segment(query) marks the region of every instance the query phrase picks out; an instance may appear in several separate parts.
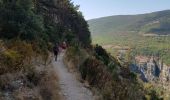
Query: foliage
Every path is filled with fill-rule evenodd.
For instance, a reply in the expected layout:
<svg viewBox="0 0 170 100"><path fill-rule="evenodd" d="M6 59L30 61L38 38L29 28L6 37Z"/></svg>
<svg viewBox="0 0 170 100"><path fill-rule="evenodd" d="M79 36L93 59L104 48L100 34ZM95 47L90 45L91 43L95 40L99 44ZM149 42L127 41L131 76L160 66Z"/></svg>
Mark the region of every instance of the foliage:
<svg viewBox="0 0 170 100"><path fill-rule="evenodd" d="M90 32L89 32L87 23L80 12L78 10L78 6L74 6L72 2L68 0L59 0L61 1L55 0L50 1L52 2L37 0L36 6L37 12L43 16L45 24L44 24L47 35L48 34L51 41L51 42L55 42L57 41L59 42L64 40L68 42L68 44L71 43L70 40L72 41L76 40L75 39L79 41L82 46L87 46L91 43ZM45 7L48 9L44 10L44 8Z"/></svg>
<svg viewBox="0 0 170 100"><path fill-rule="evenodd" d="M95 49L94 49L96 53L96 57L99 59L104 61L104 64L108 65L110 59L109 56L105 50L100 46L96 45Z"/></svg>
<svg viewBox="0 0 170 100"><path fill-rule="evenodd" d="M14 72L19 71L25 69L26 66L30 65L31 59L33 57L34 53L31 45L27 43L19 41L11 41L7 43L5 43L5 45L4 49L1 53L0 51L0 67L1 71L0 74L2 74L8 72Z"/></svg>
<svg viewBox="0 0 170 100"><path fill-rule="evenodd" d="M0 74L13 71L19 70L21 66L22 62L19 54L15 51L12 50L9 50L5 51L5 52L1 54L1 59L0 57L1 61L1 67L2 65L1 70Z"/></svg>
<svg viewBox="0 0 170 100"><path fill-rule="evenodd" d="M57 42L59 43L63 41L67 41L69 45L73 45L78 47L78 45L87 46L91 44L90 34L87 23L82 15L78 10L78 6L74 6L72 2L69 0L59 0L59 4L57 0L46 1L40 0L0 0L0 22L1 20L0 27L0 37L4 42L5 40L5 44L4 46L1 44L4 49L5 47L5 51L1 52L1 58L0 56L1 61L0 61L2 66L4 66L5 70L4 72L12 70L12 71L19 70L23 69L26 65L31 63L32 57L34 55L38 57L41 56L43 61L45 61L45 65L46 65L48 60L49 54L48 49L52 48L53 45L49 45Z"/></svg>
<svg viewBox="0 0 170 100"><path fill-rule="evenodd" d="M145 96L145 100L162 100L164 99L160 96L162 95L160 90L159 92L158 90L160 87L153 87L155 86L149 83L145 83L144 86L145 94L146 94ZM161 87L161 88L162 88L163 87Z"/></svg>
<svg viewBox="0 0 170 100"><path fill-rule="evenodd" d="M108 53L105 49L102 48L102 46L100 46L97 44L94 48L94 56L99 60L105 64L109 70L109 71L115 73L113 72L117 69L116 68L121 66L119 62L113 57L109 54Z"/></svg>
<svg viewBox="0 0 170 100"><path fill-rule="evenodd" d="M124 46L131 48L131 53L133 56L136 55L144 55L148 56L153 55L158 56L162 58L165 64L169 65L170 57L169 59L170 50L169 52L170 47L169 43L170 37L168 36L141 36L141 35L136 33L136 32L127 32L121 33L122 32L114 34L107 36L106 35L104 36L100 35L96 37L94 37L93 42L102 45L108 45L108 44L113 46L113 48L107 48L107 52L108 50L111 54L115 54L114 57L116 54L116 50L121 50L119 49L114 49L114 46L118 46L122 48L126 47Z"/></svg>
<svg viewBox="0 0 170 100"><path fill-rule="evenodd" d="M74 6L71 0L0 0L0 40L1 38L0 45L0 88L8 88L8 92L13 95L12 99L16 98L19 99L51 99L58 100L60 95L58 90L56 77L55 73L46 68L48 68L50 63L49 55L54 43L60 43L66 41L68 45L77 47L74 50L75 53L80 50L79 46L86 47L90 45L91 41L90 34L87 23L84 18L82 14L78 10L78 6ZM15 78L7 82L2 81L6 79L2 76L8 74L6 73L13 74L23 74ZM14 84L20 85L15 91L9 90L12 89L8 87L8 84ZM31 96L32 92L34 97L32 98ZM42 67L45 65L44 69ZM43 71L46 69L48 71ZM21 83L16 83L19 81ZM5 93L7 91L2 91ZM25 93L28 92L28 95ZM85 56L81 57L84 58Z"/></svg>
<svg viewBox="0 0 170 100"><path fill-rule="evenodd" d="M170 48L169 43L170 37L168 36L164 36L162 35L166 35L170 32L164 30L164 29L168 29L169 31L169 18L170 14L168 9L164 11L156 12L149 14L145 14L133 16L114 16L96 19L93 19L88 21L89 23L90 29L92 33L93 40L92 40L94 44L106 45L119 46L122 48L125 46L127 46L132 49L132 55L144 55L148 56L153 55L158 56L163 59L164 63L168 65L170 64L170 60L169 56L170 52L169 50ZM116 55L117 49L111 48L107 48L107 52L108 51L112 54ZM144 34L147 35L147 33L155 33L158 35L147 36L143 36ZM155 30L162 30L161 32ZM138 33L143 33L141 34Z"/></svg>
<svg viewBox="0 0 170 100"><path fill-rule="evenodd" d="M92 37L96 37L96 35L107 35L107 36L115 33L126 32L126 33L130 31L136 31L138 32L143 30L150 30L154 29L155 25L160 24L161 24L160 30L161 28L162 30L161 26L162 27L166 28L168 26L169 28L168 20L170 16L170 10L164 10L166 11L161 11L147 14L133 15L111 16L95 19L90 20L88 21L90 28L89 26L91 33L92 31ZM161 31L163 32L159 34L165 34L164 30ZM149 32L145 31L144 33L148 33ZM160 32L156 32L157 35ZM144 28L148 28L149 29L144 29ZM147 27L148 25L149 27L149 28ZM165 23L166 21L166 25ZM158 22L160 23L157 23ZM159 27L158 28L159 30Z"/></svg>
<svg viewBox="0 0 170 100"><path fill-rule="evenodd" d="M140 100L143 96L142 88L138 82L134 79L132 78L137 78L126 74L127 76L128 77L124 77L123 73L131 73L127 72L121 70L123 69L119 67L122 67L118 65L118 63L113 60L110 60L113 58L108 58L111 63L107 65L107 64L104 63L103 59L100 59L96 57L97 52L95 52L95 48L90 48L90 50L87 54L87 51L82 50L78 51L81 53L75 53L76 49L73 47L71 48L69 48L66 52L66 58L67 62L72 62L76 68L77 69L79 70L82 78L88 82L90 86L96 88L102 95L104 100L111 100L115 99L115 100L119 99L123 100L125 98L128 100L135 100L140 98ZM84 53L81 52L86 52L86 55L90 55L86 57L84 57ZM101 47L97 49L100 49L102 51L104 50ZM99 56L103 56L105 55L101 54L98 52L101 55Z"/></svg>
<svg viewBox="0 0 170 100"><path fill-rule="evenodd" d="M35 40L41 37L42 37L43 33L43 22L41 17L35 14L32 8L33 6L33 4L31 0L20 0L12 1L14 2L7 0L6 2L5 0L2 2L2 6L0 8L1 13L0 16L1 25L0 23L1 31L1 37L11 39L17 37L24 40Z"/></svg>
<svg viewBox="0 0 170 100"><path fill-rule="evenodd" d="M81 12L78 11L78 6L74 6L72 2L68 0L62 0L58 1L60 2L59 4L57 0L46 1L38 0L35 1L31 0L17 0L13 1L7 0L1 0L0 12L1 10L0 19L1 23L0 24L0 38L9 39L17 38L26 41L33 41L38 43L36 44L42 47L48 47L48 42L52 42L53 43L65 41L69 43L71 43L76 40L80 44L83 46L89 46L91 42L90 33L88 29L88 25L81 13Z"/></svg>
<svg viewBox="0 0 170 100"><path fill-rule="evenodd" d="M169 31L170 27L170 19L168 18L169 19L164 19L160 20L160 25L157 27L151 28L149 31L149 32L154 33L156 33L160 35L162 34L166 35L169 34L170 30Z"/></svg>
<svg viewBox="0 0 170 100"><path fill-rule="evenodd" d="M27 70L26 77L27 78L29 82L33 83L33 85L37 86L39 83L40 85L41 77L43 77L45 76L44 73L40 72L42 73L38 73L38 71L35 71L37 70L33 67L29 67Z"/></svg>

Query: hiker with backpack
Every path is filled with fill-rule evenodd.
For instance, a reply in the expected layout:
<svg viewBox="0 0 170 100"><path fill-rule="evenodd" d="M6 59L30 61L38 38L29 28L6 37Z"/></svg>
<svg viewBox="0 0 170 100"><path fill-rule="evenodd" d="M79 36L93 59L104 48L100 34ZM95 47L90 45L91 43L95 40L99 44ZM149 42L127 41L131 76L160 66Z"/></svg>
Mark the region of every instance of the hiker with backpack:
<svg viewBox="0 0 170 100"><path fill-rule="evenodd" d="M57 61L57 57L59 52L59 46L57 42L53 48L54 55L55 57L55 61Z"/></svg>

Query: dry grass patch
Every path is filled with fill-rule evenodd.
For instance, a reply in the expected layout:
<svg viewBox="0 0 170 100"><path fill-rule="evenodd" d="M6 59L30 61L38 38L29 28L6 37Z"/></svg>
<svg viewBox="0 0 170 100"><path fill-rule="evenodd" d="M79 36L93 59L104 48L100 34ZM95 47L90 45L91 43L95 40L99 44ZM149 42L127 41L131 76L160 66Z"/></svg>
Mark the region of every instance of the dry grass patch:
<svg viewBox="0 0 170 100"><path fill-rule="evenodd" d="M60 93L59 89L58 78L54 70L51 68L52 69L48 69L48 71L45 76L41 79L39 86L41 97L42 95L43 100L59 100L61 99L61 95L58 93Z"/></svg>

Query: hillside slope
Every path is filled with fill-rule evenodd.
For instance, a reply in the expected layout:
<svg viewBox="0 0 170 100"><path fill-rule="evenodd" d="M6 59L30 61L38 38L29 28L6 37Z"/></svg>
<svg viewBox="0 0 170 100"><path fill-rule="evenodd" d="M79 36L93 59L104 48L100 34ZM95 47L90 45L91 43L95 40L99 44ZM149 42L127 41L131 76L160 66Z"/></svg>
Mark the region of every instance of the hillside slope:
<svg viewBox="0 0 170 100"><path fill-rule="evenodd" d="M79 43L83 46L88 46L91 42L90 33L88 29L88 25L76 6L73 5L70 0L9 0L0 0L0 62L0 100L63 100L63 99L60 93L59 78L54 69L55 66L51 64L53 57L51 53L54 49L53 48L54 45L62 43L64 41L69 46Z"/></svg>
<svg viewBox="0 0 170 100"><path fill-rule="evenodd" d="M97 35L96 34L100 35L104 34L108 34L122 31L125 32L130 31L134 31L146 33L166 34L169 34L170 32L170 28L169 30L170 24L170 10L165 10L163 11L155 12L146 14L134 15L124 15L112 16L95 19L90 20L88 21L90 28L91 31L93 36Z"/></svg>

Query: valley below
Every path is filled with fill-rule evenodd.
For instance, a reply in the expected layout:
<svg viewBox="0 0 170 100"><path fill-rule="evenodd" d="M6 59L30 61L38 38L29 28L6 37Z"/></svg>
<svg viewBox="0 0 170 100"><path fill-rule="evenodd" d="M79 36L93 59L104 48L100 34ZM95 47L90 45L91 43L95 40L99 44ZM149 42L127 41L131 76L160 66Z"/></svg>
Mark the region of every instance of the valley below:
<svg viewBox="0 0 170 100"><path fill-rule="evenodd" d="M111 38L111 37L105 38L108 40L106 41L101 43L100 40L96 39L94 43L95 44L101 44L103 48L104 48L113 56L118 59L119 62L123 65L129 64L129 68L131 72L136 73L138 77L142 82L142 83L147 89L149 84L149 88L154 88L158 94L164 98L169 98L169 96L170 90L169 92L170 84L170 61L169 63L170 57L170 48L169 43L170 37L168 36L147 36L139 35L134 38L135 37L130 37L130 36L135 33L131 33L131 35L126 35L122 36L118 35L117 38L115 35L109 42L109 38Z"/></svg>
<svg viewBox="0 0 170 100"><path fill-rule="evenodd" d="M111 55L118 59L118 61L123 65L127 65L127 63L130 70L130 71L136 74L146 88L152 88L161 96L166 100L168 98L169 93L170 83L170 43L169 28L165 30L162 28L169 27L170 27L169 19L170 11L159 11L161 12L156 12L148 14L136 15L111 16L107 17L89 20L89 24L92 35L93 44L97 44L102 45L102 47L108 51ZM162 27L161 25L165 23L161 21L163 20L166 21L166 26Z"/></svg>

